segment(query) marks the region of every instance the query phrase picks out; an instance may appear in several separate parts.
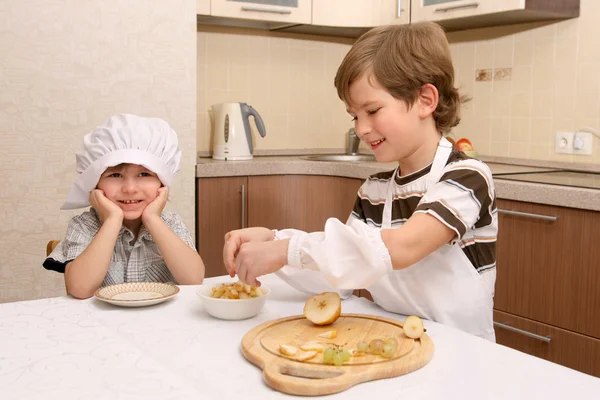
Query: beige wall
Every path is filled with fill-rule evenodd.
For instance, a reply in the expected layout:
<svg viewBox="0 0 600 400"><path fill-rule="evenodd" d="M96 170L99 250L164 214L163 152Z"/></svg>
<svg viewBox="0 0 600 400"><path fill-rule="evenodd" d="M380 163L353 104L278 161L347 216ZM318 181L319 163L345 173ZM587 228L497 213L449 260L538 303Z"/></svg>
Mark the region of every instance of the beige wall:
<svg viewBox="0 0 600 400"><path fill-rule="evenodd" d="M479 152L483 154L531 159L592 163L600 163L600 139L594 138L593 156L554 155L554 134L558 131L573 131L579 127L588 126L600 129L600 47L598 40L600 33L600 3L596 0L581 0L581 14L579 18L554 23L518 25L499 28L464 31L450 34L451 45L459 83L474 100L464 109L463 120L454 132L457 137L465 136L471 139ZM512 68L512 75L509 80L475 81L476 70L506 68Z"/></svg>
<svg viewBox="0 0 600 400"><path fill-rule="evenodd" d="M209 114L210 105L226 101L245 102L253 106L262 116L267 132L265 139L255 134L255 149L341 148L345 145L345 132L352 126L351 119L345 111L345 106L338 98L333 83L336 70L350 47L351 40L288 34L246 29L198 26L197 45L198 122L197 135L198 151L212 150Z"/></svg>
<svg viewBox="0 0 600 400"><path fill-rule="evenodd" d="M166 119L178 133L183 152L182 169L171 192L170 208L182 214L190 230L194 230L194 171L196 143L195 76L195 0L141 0L121 1L34 0L2 2L0 16L0 237L0 302L30 299L64 294L63 275L43 270L46 241L63 237L69 218L76 213L59 210L75 175L74 154L81 146L83 135L114 113L126 112Z"/></svg>

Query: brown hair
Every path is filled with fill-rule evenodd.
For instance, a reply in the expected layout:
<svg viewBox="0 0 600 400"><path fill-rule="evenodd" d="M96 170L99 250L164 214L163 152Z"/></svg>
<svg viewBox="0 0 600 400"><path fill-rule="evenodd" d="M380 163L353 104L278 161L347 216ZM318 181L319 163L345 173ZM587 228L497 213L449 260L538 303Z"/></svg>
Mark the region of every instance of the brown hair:
<svg viewBox="0 0 600 400"><path fill-rule="evenodd" d="M433 115L438 131L446 133L460 122L460 104L468 100L467 96L461 96L454 86L454 71L449 46L443 29L437 24L430 22L422 22L408 25L395 25L376 27L363 34L354 44L339 67L334 82L339 96L346 104L350 104L349 86L367 72L395 98L405 101L411 107L416 101L421 87L425 84L432 84L437 88L439 95L438 105Z"/></svg>

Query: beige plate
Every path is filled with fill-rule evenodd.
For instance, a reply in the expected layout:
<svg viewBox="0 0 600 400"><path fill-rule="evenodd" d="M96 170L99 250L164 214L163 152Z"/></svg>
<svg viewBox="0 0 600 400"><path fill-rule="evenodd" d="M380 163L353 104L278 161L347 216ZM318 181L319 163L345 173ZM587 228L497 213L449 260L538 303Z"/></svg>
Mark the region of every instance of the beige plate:
<svg viewBox="0 0 600 400"><path fill-rule="evenodd" d="M139 307L157 304L165 301L173 297L179 293L179 288L172 284L156 282L133 282L108 286L100 288L94 294L97 299L115 305L127 307Z"/></svg>

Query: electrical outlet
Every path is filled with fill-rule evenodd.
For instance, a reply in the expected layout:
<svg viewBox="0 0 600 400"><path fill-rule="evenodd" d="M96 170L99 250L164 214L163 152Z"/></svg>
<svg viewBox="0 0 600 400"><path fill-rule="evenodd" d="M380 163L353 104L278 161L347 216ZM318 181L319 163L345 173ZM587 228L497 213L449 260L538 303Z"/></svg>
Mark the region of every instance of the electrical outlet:
<svg viewBox="0 0 600 400"><path fill-rule="evenodd" d="M573 154L573 132L557 132L555 136L555 154Z"/></svg>
<svg viewBox="0 0 600 400"><path fill-rule="evenodd" d="M555 154L591 155L593 146L593 137L591 133L585 132L557 132L555 136Z"/></svg>
<svg viewBox="0 0 600 400"><path fill-rule="evenodd" d="M593 147L593 137L591 133L585 132L578 132L574 134L573 141L573 154L580 155L591 155Z"/></svg>

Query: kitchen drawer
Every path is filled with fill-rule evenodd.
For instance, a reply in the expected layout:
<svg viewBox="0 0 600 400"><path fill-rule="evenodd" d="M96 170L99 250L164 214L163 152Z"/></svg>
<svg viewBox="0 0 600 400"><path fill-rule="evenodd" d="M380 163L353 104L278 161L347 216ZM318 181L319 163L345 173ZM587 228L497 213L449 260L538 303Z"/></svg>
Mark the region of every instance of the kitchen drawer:
<svg viewBox="0 0 600 400"><path fill-rule="evenodd" d="M497 343L588 374L600 377L600 340L517 316L495 310L494 315L496 337ZM497 326L498 323L508 326L509 328ZM539 335L539 337L533 337L529 334ZM518 332L509 330L514 327Z"/></svg>
<svg viewBox="0 0 600 400"><path fill-rule="evenodd" d="M599 266L600 254L600 212L507 200L498 200L499 222L497 245L497 276L494 305L495 309L600 339L600 270Z"/></svg>

